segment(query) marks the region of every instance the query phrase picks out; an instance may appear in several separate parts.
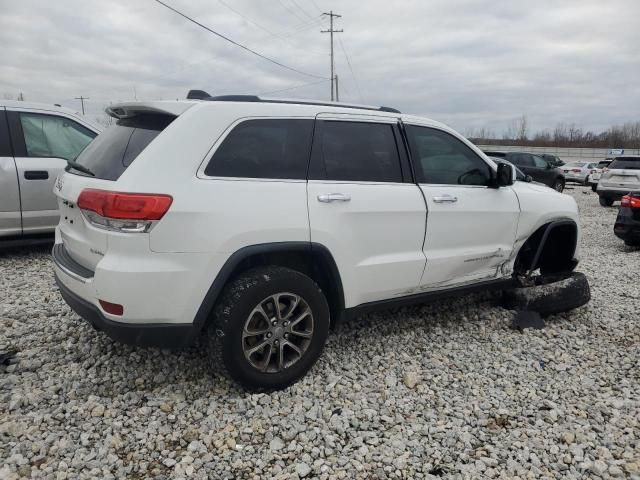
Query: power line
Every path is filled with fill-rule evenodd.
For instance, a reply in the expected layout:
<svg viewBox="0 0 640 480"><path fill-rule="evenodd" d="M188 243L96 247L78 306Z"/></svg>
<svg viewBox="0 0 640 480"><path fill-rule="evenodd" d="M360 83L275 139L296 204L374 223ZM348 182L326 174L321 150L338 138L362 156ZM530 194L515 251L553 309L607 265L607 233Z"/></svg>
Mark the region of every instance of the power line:
<svg viewBox="0 0 640 480"><path fill-rule="evenodd" d="M291 87L278 90L271 91L258 93L257 95L264 95L283 92L300 88L308 86L316 85L328 81L328 79L324 79L319 81L298 85Z"/></svg>
<svg viewBox="0 0 640 480"><path fill-rule="evenodd" d="M339 43L343 52L353 79L356 86L361 103L364 103L361 90L359 84L352 67L349 57L341 39L339 39Z"/></svg>
<svg viewBox="0 0 640 480"><path fill-rule="evenodd" d="M160 0L154 0L154 1L200 27L213 34L261 58L281 67L300 74L311 77L325 79L325 77L305 72L292 67L288 66L273 59L257 52L248 47L237 42L215 31L165 3Z"/></svg>
<svg viewBox="0 0 640 480"><path fill-rule="evenodd" d="M246 21L251 24L259 28L272 36L281 40L295 47L299 47L297 44L285 37L279 34L274 32L249 18L233 7L222 0L218 0L221 4L238 15ZM318 55L326 55L325 53L317 52L313 50L309 50L305 49L306 52L312 53Z"/></svg>
<svg viewBox="0 0 640 480"><path fill-rule="evenodd" d="M303 14L309 18L313 18L309 13L298 4L296 0L291 0L292 2Z"/></svg>
<svg viewBox="0 0 640 480"><path fill-rule="evenodd" d="M300 16L296 11L286 6L282 0L278 0L281 6L291 14L297 18L303 20L305 20L305 18Z"/></svg>

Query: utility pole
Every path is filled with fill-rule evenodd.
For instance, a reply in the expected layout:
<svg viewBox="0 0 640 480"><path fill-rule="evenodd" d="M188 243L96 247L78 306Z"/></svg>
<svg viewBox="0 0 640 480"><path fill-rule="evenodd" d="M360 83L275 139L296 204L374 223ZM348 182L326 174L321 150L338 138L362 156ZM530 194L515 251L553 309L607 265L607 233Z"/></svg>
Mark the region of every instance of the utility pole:
<svg viewBox="0 0 640 480"><path fill-rule="evenodd" d="M321 14L329 16L330 20L330 29L321 31L321 33L330 33L331 63L331 101L334 101L334 82L337 80L335 75L334 56L334 45L333 34L343 32L343 29L335 30L333 27L334 18L341 18L341 15L335 14L331 10L330 12Z"/></svg>
<svg viewBox="0 0 640 480"><path fill-rule="evenodd" d="M84 105L84 100L88 100L89 98L90 97L85 97L81 96L79 97L75 97L75 99L77 99L81 101L82 109L82 113L84 116L85 112Z"/></svg>
<svg viewBox="0 0 640 480"><path fill-rule="evenodd" d="M338 76L339 75L335 74L335 87L336 101L339 102L339 85Z"/></svg>

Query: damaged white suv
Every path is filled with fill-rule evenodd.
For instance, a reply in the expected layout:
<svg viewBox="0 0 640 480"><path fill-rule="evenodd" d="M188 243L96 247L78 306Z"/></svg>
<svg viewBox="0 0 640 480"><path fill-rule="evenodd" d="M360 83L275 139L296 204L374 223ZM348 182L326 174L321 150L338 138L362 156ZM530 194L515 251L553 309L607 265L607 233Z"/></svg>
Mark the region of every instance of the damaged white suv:
<svg viewBox="0 0 640 480"><path fill-rule="evenodd" d="M118 121L94 140L54 183L61 213L53 254L56 280L66 301L79 315L117 341L142 346L183 347L201 335L210 338L212 357L217 366L247 388L282 388L304 375L319 357L332 324L371 309L403 305L483 289L508 290L511 307L534 309L545 315L574 308L589 301L589 287L583 275L572 273L577 263L578 213L574 199L546 187L515 180L512 166L496 164L466 139L438 122L402 114L393 108L261 99L254 96L210 97L200 91L184 101L122 103L107 110ZM535 295L536 284L560 284L552 296Z"/></svg>

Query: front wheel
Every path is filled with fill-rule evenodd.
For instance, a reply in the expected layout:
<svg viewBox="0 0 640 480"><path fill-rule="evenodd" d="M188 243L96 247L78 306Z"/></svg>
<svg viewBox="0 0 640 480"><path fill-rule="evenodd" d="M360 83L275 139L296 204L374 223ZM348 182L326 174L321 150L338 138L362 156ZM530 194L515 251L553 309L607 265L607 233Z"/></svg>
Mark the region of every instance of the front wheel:
<svg viewBox="0 0 640 480"><path fill-rule="evenodd" d="M608 197L600 196L599 198L599 202L601 206L609 207L613 205L613 199Z"/></svg>
<svg viewBox="0 0 640 480"><path fill-rule="evenodd" d="M222 372L246 388L252 390L271 390L284 388L301 378L319 358L328 335L330 319L329 308L323 292L313 280L300 272L282 267L273 266L253 269L240 275L227 286L214 311L214 317L209 325L210 355L214 369Z"/></svg>
<svg viewBox="0 0 640 480"><path fill-rule="evenodd" d="M565 182L561 179L557 178L559 179L556 179L553 185L554 190L561 192L563 191L565 186Z"/></svg>
<svg viewBox="0 0 640 480"><path fill-rule="evenodd" d="M591 188L593 192L596 192L597 190L597 184L591 184Z"/></svg>

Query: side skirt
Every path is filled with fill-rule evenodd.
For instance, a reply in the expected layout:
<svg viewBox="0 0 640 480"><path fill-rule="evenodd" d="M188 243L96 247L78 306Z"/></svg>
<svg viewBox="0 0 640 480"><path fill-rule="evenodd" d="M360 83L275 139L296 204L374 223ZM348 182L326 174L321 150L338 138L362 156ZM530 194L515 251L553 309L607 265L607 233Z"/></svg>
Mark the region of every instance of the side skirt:
<svg viewBox="0 0 640 480"><path fill-rule="evenodd" d="M473 293L483 291L502 290L516 287L518 283L517 279L511 277L507 278L493 280L462 286L410 295L402 297L371 302L345 309L338 322L347 321L364 314L375 311L396 308L430 302L450 297Z"/></svg>

